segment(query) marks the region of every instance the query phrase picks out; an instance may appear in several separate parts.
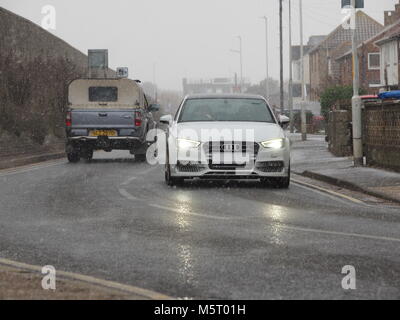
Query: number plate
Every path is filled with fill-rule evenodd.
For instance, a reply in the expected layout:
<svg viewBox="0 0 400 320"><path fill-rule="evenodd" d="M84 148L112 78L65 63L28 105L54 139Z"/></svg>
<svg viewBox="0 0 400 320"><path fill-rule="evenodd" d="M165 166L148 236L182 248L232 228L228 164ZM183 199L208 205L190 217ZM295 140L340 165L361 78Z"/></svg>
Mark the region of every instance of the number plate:
<svg viewBox="0 0 400 320"><path fill-rule="evenodd" d="M117 131L115 130L94 130L90 131L90 136L96 137L99 136L108 136L113 137L118 136Z"/></svg>

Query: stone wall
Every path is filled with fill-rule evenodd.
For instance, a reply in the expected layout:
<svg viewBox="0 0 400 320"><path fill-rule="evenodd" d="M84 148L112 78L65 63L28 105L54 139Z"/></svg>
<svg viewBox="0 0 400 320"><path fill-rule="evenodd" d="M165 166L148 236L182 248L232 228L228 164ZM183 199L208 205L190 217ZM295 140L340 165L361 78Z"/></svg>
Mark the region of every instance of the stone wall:
<svg viewBox="0 0 400 320"><path fill-rule="evenodd" d="M327 130L328 139L329 151L336 156L343 157L352 155L352 133L350 124L351 122L351 112L346 110L337 110L329 112Z"/></svg>
<svg viewBox="0 0 400 320"><path fill-rule="evenodd" d="M40 148L46 144L63 140L65 130L64 125L65 113L67 105L67 90L68 84L71 80L87 76L87 56L64 41L32 22L5 9L0 7L0 156L22 151L33 151ZM112 70L107 70L107 76L114 77L116 73Z"/></svg>
<svg viewBox="0 0 400 320"><path fill-rule="evenodd" d="M363 132L364 152L368 165L389 168L400 172L400 102L380 102L378 103L366 103L363 115L363 123L364 125Z"/></svg>

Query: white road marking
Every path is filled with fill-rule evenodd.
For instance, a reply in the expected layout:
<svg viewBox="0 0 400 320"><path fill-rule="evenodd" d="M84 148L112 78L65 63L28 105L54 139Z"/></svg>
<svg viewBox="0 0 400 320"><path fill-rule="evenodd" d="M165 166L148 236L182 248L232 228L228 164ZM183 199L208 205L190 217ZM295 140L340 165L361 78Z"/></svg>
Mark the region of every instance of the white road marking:
<svg viewBox="0 0 400 320"><path fill-rule="evenodd" d="M144 298L156 300L171 300L172 298L168 296L149 290L136 287L111 281L96 278L76 273L70 272L61 271L57 270L57 276L63 278L70 279L81 282L87 283L101 287L120 291L140 296ZM27 264L6 259L0 258L0 264L20 269L28 270L33 272L37 272L41 273L42 269L42 266L34 265Z"/></svg>
<svg viewBox="0 0 400 320"><path fill-rule="evenodd" d="M370 235L355 233L351 233L335 231L308 228L296 227L284 225L279 225L278 228L297 231L308 232L325 234L341 236L345 236L361 238L368 239L379 240L396 242L400 242L399 238L386 237Z"/></svg>
<svg viewBox="0 0 400 320"><path fill-rule="evenodd" d="M25 173L33 171L47 168L55 166L66 163L65 160L56 160L54 161L52 160L48 162L44 162L37 164L31 165L18 167L10 169L8 169L0 170L0 177L1 177L18 174L23 173Z"/></svg>
<svg viewBox="0 0 400 320"><path fill-rule="evenodd" d="M138 175L141 176L145 175L157 169L157 166L150 167L150 168L140 172L138 172ZM137 179L139 177L135 176L133 176L129 178L119 185L121 186L125 186L129 185L132 181Z"/></svg>
<svg viewBox="0 0 400 320"><path fill-rule="evenodd" d="M132 177L128 179L122 183L121 182L121 186L126 186L130 184L130 182L131 182L136 179L138 178L135 176Z"/></svg>
<svg viewBox="0 0 400 320"><path fill-rule="evenodd" d="M169 211L182 214L183 213L190 216L194 216L211 219L222 220L240 220L245 219L242 217L233 217L215 216L211 215L203 214L192 212L186 212L178 208L173 208L159 205L155 204L149 204L149 206L154 207L160 209Z"/></svg>
<svg viewBox="0 0 400 320"><path fill-rule="evenodd" d="M291 179L292 182L301 187L309 189L314 189L324 192L322 193L326 193L336 196L334 197L339 197L355 203L363 205L367 205L362 201L357 199L340 193L324 188L314 185L304 182L295 179Z"/></svg>
<svg viewBox="0 0 400 320"><path fill-rule="evenodd" d="M118 188L118 190L121 195L129 200L134 201L145 201L134 196L132 195L127 191L123 188Z"/></svg>

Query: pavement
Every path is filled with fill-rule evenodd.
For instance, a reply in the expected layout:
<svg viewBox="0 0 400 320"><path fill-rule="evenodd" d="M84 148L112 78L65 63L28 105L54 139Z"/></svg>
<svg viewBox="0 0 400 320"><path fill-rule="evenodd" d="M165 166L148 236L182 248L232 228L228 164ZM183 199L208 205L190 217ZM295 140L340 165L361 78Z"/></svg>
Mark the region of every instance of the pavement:
<svg viewBox="0 0 400 320"><path fill-rule="evenodd" d="M301 138L300 134L292 134L289 138L293 141L292 158L292 168L293 172L315 179L321 180L338 186L357 191L360 191L373 196L400 203L400 173L375 168L365 167L354 167L352 157L334 157L328 150L328 146L323 135L308 135L308 140L303 142Z"/></svg>
<svg viewBox="0 0 400 320"><path fill-rule="evenodd" d="M17 167L41 162L51 160L65 158L65 153L64 149L59 151L44 152L40 152L29 154L22 154L14 156L4 156L0 157L0 170L5 169Z"/></svg>
<svg viewBox="0 0 400 320"><path fill-rule="evenodd" d="M255 181L227 182L194 182L172 188L165 185L162 166L151 166L145 163L136 163L130 153L121 151L111 153L97 152L92 162L72 164L63 159L23 167L0 171L0 258L40 266L51 265L60 270L148 290L176 298L193 299L400 299L400 208L389 205L358 203L294 182L288 191L265 187ZM354 266L357 273L357 290L344 290L342 268L347 265ZM20 290L30 290L28 284Z"/></svg>
<svg viewBox="0 0 400 320"><path fill-rule="evenodd" d="M0 300L88 300L140 300L145 299L141 296L97 286L83 282L69 279L58 279L56 282L56 290L44 290L41 284L43 276L36 272L3 265L0 265Z"/></svg>

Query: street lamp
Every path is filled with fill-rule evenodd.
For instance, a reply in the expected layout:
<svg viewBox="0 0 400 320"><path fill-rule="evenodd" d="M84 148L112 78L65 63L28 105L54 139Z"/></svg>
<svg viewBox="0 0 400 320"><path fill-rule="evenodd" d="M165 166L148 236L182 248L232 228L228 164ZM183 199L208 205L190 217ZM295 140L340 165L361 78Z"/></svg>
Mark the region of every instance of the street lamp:
<svg viewBox="0 0 400 320"><path fill-rule="evenodd" d="M239 54L240 60L240 91L242 94L243 86L243 68L242 51L242 38L241 36L237 36L237 37L239 40L239 50L237 50L231 49L231 51Z"/></svg>
<svg viewBox="0 0 400 320"><path fill-rule="evenodd" d="M359 95L359 62L357 50L357 41L356 37L357 33L357 11L356 0L351 0L351 6L354 13L354 27L352 30L352 45L353 67L353 86L352 109L353 135L353 148L354 166L362 166L363 164L362 134L362 128L361 99Z"/></svg>
<svg viewBox="0 0 400 320"><path fill-rule="evenodd" d="M261 17L261 19L264 19L265 23L266 45L266 99L269 100L269 94L270 96L269 87L269 61L268 52L269 48L268 41L268 19L265 15L264 17Z"/></svg>

